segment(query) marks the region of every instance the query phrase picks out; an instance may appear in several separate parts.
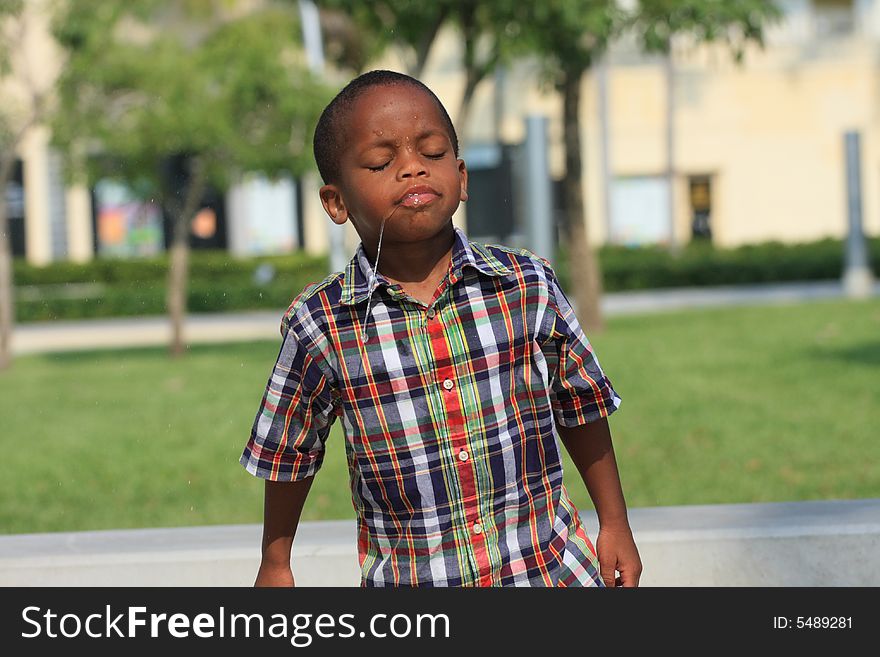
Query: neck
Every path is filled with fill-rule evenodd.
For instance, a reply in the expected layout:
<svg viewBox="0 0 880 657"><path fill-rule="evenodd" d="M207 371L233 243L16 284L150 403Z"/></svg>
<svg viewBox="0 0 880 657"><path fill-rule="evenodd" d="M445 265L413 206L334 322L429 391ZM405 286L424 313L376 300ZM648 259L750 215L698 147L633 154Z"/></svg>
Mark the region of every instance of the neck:
<svg viewBox="0 0 880 657"><path fill-rule="evenodd" d="M429 283L443 278L447 271L455 238L453 225L449 223L441 232L430 238L417 242L396 242L385 240L381 248L380 260L378 264L378 272L390 280L404 285ZM367 251L371 263L375 266L377 245Z"/></svg>

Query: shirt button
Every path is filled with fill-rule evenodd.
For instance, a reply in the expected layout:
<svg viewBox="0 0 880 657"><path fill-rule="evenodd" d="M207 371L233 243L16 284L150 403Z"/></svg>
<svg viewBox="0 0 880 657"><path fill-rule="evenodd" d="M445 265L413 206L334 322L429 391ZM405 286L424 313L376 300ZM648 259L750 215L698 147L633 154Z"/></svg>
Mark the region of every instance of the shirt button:
<svg viewBox="0 0 880 657"><path fill-rule="evenodd" d="M483 529L481 524L478 522L473 525L473 533L478 535L482 533Z"/></svg>
<svg viewBox="0 0 880 657"><path fill-rule="evenodd" d="M435 309L432 307L427 310L426 315L428 319L432 319L435 317L436 313Z"/></svg>
<svg viewBox="0 0 880 657"><path fill-rule="evenodd" d="M461 450L458 455L460 460L464 462L468 460L469 456L468 452L465 450Z"/></svg>
<svg viewBox="0 0 880 657"><path fill-rule="evenodd" d="M442 384L444 388L448 391L452 389L454 386L454 384L452 380L448 378L445 378Z"/></svg>

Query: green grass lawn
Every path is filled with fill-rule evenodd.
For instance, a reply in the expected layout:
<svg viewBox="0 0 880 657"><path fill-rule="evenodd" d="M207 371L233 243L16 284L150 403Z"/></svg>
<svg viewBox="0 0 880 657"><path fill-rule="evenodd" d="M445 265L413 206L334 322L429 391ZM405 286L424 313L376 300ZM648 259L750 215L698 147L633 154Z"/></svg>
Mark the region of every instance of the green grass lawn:
<svg viewBox="0 0 880 657"><path fill-rule="evenodd" d="M592 338L601 362L624 401L611 422L625 492L630 506L880 497L880 395L880 300L865 302L826 302L789 306L719 309L611 319L605 333ZM254 523L261 521L262 484L237 464L279 345L274 342L193 347L185 359L169 361L163 349L138 349L21 357L0 378L0 446L4 458L0 483L0 533L14 533L179 525ZM341 433L337 423L328 446L328 455L307 502L305 519L353 518ZM589 507L589 497L572 468L566 474L567 486L578 504Z"/></svg>

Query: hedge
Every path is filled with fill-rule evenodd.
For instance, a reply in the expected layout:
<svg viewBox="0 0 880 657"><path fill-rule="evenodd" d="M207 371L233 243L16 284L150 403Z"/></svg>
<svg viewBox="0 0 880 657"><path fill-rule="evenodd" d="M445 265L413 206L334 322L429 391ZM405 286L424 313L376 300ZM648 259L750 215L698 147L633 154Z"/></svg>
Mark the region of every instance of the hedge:
<svg viewBox="0 0 880 657"><path fill-rule="evenodd" d="M82 264L61 262L42 267L35 267L19 261L15 263L15 282L17 286L16 317L19 322L44 320L164 314L165 310L166 284L169 265L167 256L157 258L128 260L101 258ZM323 279L328 271L328 258L297 253L289 255L241 259L222 251L195 251L191 253L187 308L194 312L214 312L240 310L285 308L305 285ZM68 288L74 288L74 294L69 293Z"/></svg>
<svg viewBox="0 0 880 657"><path fill-rule="evenodd" d="M732 285L795 281L808 281L840 279L844 264L844 245L841 240L825 239L816 242L797 244L770 242L729 249L720 249L704 243L691 243L675 255L659 247L626 248L622 247L604 247L599 250L599 261L603 277L603 289L610 292L630 290L695 286ZM560 280L565 287L570 283L567 254L561 250L557 259ZM880 238L868 239L869 261L880 265Z"/></svg>
<svg viewBox="0 0 880 657"><path fill-rule="evenodd" d="M773 242L722 250L707 244L692 243L675 255L658 247L627 248L605 246L598 251L606 292L641 289L839 279L842 273L844 246L841 240L827 239L815 242L791 245ZM27 321L164 314L165 310L165 286L168 270L168 257L129 260L101 258L82 264L59 262L40 268L16 260L13 270L17 287L16 311L17 321ZM188 307L193 313L263 309L283 309L306 284L323 279L328 270L328 259L300 253L239 259L223 251L194 251L191 255ZM562 285L570 289L567 254L562 249L555 260ZM880 265L880 238L868 239L870 262Z"/></svg>
<svg viewBox="0 0 880 657"><path fill-rule="evenodd" d="M43 267L35 267L18 258L14 264L15 285L34 286L73 283L102 283L110 285L137 285L154 282L164 282L168 274L169 260L167 254L159 257L134 259L98 258L86 263L57 262ZM328 257L309 255L299 252L281 256L265 256L249 258L239 258L220 250L198 250L190 253L190 272L192 280L219 281L242 280L251 279L262 264L271 266L278 277L289 276L298 278L312 276L324 277L328 267Z"/></svg>

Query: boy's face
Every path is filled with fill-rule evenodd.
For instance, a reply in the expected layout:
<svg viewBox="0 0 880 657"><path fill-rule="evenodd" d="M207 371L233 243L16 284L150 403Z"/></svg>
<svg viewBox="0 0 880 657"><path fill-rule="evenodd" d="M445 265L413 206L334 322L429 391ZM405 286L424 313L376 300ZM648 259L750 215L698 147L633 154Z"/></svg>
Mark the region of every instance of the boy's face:
<svg viewBox="0 0 880 657"><path fill-rule="evenodd" d="M375 248L383 219L388 219L382 240L401 242L417 242L435 237L447 229L460 202L467 199L467 172L463 161L456 158L442 115L434 100L422 90L408 84L392 84L367 89L357 98L349 113L339 165L339 181L323 186L320 191L323 206L334 222L341 224L350 219L366 247Z"/></svg>

